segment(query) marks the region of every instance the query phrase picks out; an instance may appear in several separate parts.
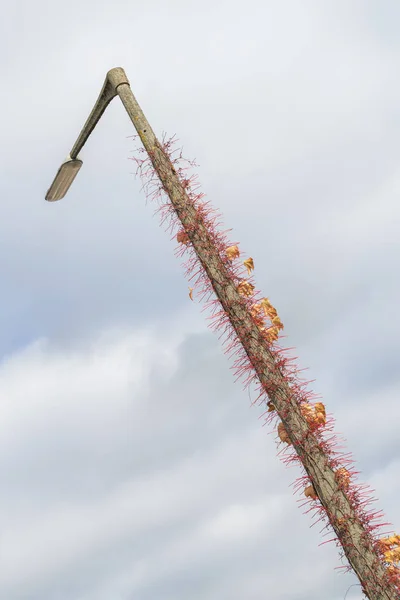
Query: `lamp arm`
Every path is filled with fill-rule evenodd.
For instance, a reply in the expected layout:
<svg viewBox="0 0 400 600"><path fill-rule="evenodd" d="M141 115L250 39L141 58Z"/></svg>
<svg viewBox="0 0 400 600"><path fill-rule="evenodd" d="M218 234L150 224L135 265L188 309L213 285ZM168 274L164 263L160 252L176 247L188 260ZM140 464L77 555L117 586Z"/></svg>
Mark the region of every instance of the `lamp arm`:
<svg viewBox="0 0 400 600"><path fill-rule="evenodd" d="M111 101L117 94L117 90L118 86L124 83L129 84L128 79L123 69L118 67L113 69L108 72L102 89L96 102L70 153L70 157L72 160L76 159L80 151L84 145Z"/></svg>

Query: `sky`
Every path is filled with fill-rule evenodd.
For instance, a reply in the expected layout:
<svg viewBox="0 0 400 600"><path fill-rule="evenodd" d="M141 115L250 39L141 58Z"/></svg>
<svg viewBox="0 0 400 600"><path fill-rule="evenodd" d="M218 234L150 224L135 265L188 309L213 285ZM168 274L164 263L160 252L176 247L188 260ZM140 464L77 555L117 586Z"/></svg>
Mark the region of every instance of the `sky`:
<svg viewBox="0 0 400 600"><path fill-rule="evenodd" d="M361 480L371 485L392 531L400 528L399 492L400 292L400 86L398 77L400 5L394 0L247 0L92 1L2 0L0 31L1 94L0 337L0 597L15 600L260 600L270 596L282 600L357 600L362 597L354 575L341 573L339 554L300 506L290 487L301 472L287 468L278 460L275 432L262 425L261 408L250 404L254 398L234 381L231 366L198 301L190 302L187 282L169 234L163 230L135 175L133 129L119 99L114 99L81 153L83 165L65 200L51 204L43 199L62 160L67 156L100 91L108 69L123 66L134 93L157 135L176 135L187 159L195 159L203 192L224 217L224 225L254 262L257 286L275 304L285 326L286 341L327 406L356 461Z"/></svg>

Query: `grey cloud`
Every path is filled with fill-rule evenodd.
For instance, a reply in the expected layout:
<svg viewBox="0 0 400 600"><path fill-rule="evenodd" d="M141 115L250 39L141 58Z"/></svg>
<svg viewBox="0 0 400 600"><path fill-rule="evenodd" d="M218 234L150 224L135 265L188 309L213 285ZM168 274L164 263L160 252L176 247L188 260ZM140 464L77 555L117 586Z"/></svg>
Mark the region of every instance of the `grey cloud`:
<svg viewBox="0 0 400 600"><path fill-rule="evenodd" d="M320 532L308 529L310 518L301 516L288 486L297 475L279 464L273 439L255 420L260 409L249 409L245 396L229 380L229 374L215 340L210 334L166 341L144 334L131 336L110 334L83 350L67 355L42 345L4 364L1 376L3 397L7 400L4 412L2 468L8 486L0 504L8 522L3 521L2 563L6 567L0 584L7 598L22 598L27 593L60 598L105 598L109 590L121 591L121 598L129 598L131 589L145 598L164 593L184 598L191 581L194 595L202 593L215 598L222 589L239 600L248 585L256 597L264 588L253 583L262 580L271 588L283 586L286 598L303 598L318 594L330 578L328 569L339 563L335 548L319 549ZM377 434L377 453L385 453L384 436L396 440L396 428ZM16 582L13 575L31 555L24 581ZM371 429L374 414L367 410L360 425L364 430ZM22 391L36 378L36 393L25 397ZM349 577L332 581L332 591L350 582ZM285 574L288 562L292 563L290 585ZM389 489L387 500L393 514L393 496ZM351 438L358 448L357 433L350 428ZM347 407L346 422L356 421ZM55 399L53 393L56 385L62 386ZM385 490L385 477L377 485ZM380 470L388 463L381 460Z"/></svg>
<svg viewBox="0 0 400 600"><path fill-rule="evenodd" d="M209 335L191 336L178 348L178 366L173 374L166 375L162 355L155 356L149 372L147 388L138 388L130 373L139 357L134 345L127 345L126 353L116 349L116 356L105 362L86 359L82 352L63 359L51 358L51 346L38 358L42 375L26 373L23 383L10 383L11 365L3 371L3 393L9 403L17 401L19 416L10 433L6 434L7 419L3 431L9 446L7 457L3 454L3 470L8 473L8 493L11 503L17 502L28 479L32 482L29 502L52 502L60 498L87 497L104 493L119 481L155 468L169 467L184 456L193 456L203 448L212 448L219 443L221 432L237 433L243 430L243 418L256 417L260 409L250 409L240 390L234 384L225 358L221 353L216 340L211 345ZM41 376L50 382L44 387L46 396L43 400L39 386ZM34 412L28 405L36 397L41 409ZM26 451L27 445L35 448L34 454ZM8 467L11 458L14 465L13 470ZM12 410L10 403L8 414L11 420ZM87 397L85 405L78 400ZM77 360L82 361L82 367L78 367ZM50 374L53 368L58 376Z"/></svg>

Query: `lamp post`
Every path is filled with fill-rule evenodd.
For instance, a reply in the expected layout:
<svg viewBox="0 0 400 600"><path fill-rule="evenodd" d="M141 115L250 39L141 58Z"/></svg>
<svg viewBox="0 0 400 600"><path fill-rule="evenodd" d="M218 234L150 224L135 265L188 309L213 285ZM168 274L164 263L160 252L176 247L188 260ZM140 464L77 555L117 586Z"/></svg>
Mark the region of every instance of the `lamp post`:
<svg viewBox="0 0 400 600"><path fill-rule="evenodd" d="M248 307L220 248L218 248L202 213L191 200L167 153L155 136L132 92L126 74L122 68L114 68L107 73L106 79L98 99L67 159L61 166L46 195L46 201L56 201L64 197L82 165L78 155L109 103L115 96L119 96L140 138L165 191L203 270L223 310L223 314L229 321L261 386L281 421L289 441L303 466L312 485L315 498L321 505L338 539L351 566L362 584L364 592L370 600L399 600L398 589L388 576L388 572L366 527L366 521L358 511L353 497L348 494L338 479L334 465L326 449L311 429L296 397L296 391L291 379L286 376L277 360L277 356Z"/></svg>

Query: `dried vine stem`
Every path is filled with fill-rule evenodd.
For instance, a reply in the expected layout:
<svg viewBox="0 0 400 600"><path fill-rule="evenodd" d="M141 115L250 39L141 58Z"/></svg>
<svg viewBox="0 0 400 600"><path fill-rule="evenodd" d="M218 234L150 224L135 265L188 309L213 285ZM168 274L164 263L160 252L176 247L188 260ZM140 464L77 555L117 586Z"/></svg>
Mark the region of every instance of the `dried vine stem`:
<svg viewBox="0 0 400 600"><path fill-rule="evenodd" d="M225 331L232 340L228 350L232 352L240 347L244 351L235 364L239 376L248 373L247 384L258 378L261 401L269 399L274 409L269 418L279 417L288 436L288 441L295 452L288 460L301 462L306 474L300 481L303 486L308 482L313 488L309 502L319 502L317 508L321 516L327 518L334 531L348 561L361 583L364 594L371 600L398 600L400 587L397 569L385 563L379 545L371 531L380 525L371 525L377 515L366 511L365 507L371 500L361 500L360 487L346 485L334 475L338 466L346 462L345 456L332 451L332 440L326 440L321 433L312 429L301 409L302 403L311 397L296 377L298 370L288 367L289 361L284 352L268 340L250 311L256 298L250 283L250 295L238 291L243 278L224 253L226 246L224 235L216 232L216 219L206 202L201 201L202 194L190 192L193 181L185 178L182 170L177 170L171 157L171 143L159 143L128 85L120 85L118 93L129 114L151 162L139 161L142 172L148 179L147 192L157 197L163 191L170 200L160 208L164 219L172 218L172 229L176 224L174 217L179 219L184 250L193 251L187 267L192 279L197 276L195 285L200 286L203 297L214 293L219 303L219 311L214 312L214 328ZM209 305L215 307L214 300Z"/></svg>

